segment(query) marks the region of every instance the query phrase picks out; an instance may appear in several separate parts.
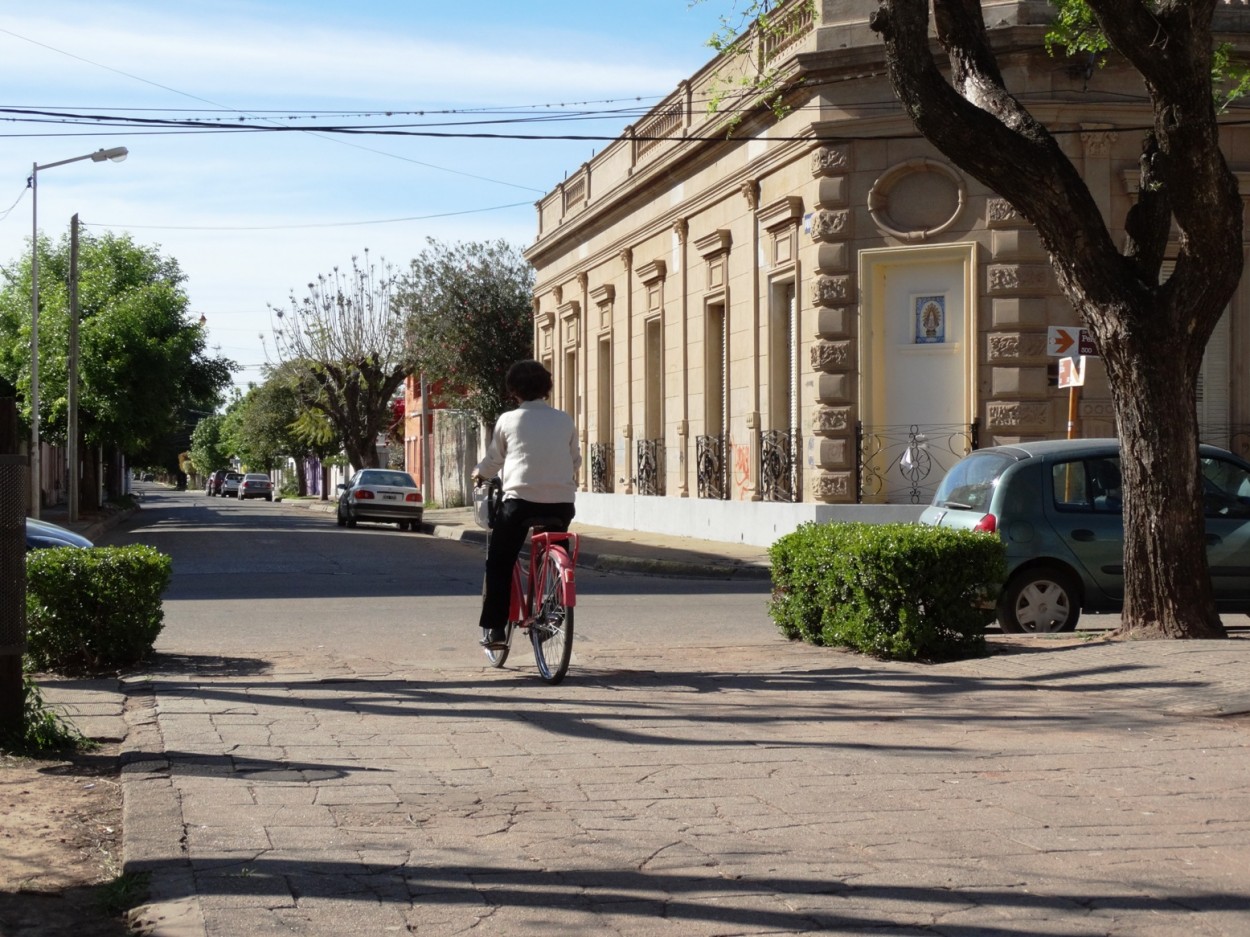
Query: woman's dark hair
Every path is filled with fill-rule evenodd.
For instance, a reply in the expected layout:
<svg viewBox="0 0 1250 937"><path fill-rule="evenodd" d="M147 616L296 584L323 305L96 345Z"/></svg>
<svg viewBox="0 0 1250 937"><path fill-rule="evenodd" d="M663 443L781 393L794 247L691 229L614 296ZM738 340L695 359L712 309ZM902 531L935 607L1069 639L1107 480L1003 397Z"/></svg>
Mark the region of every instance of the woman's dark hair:
<svg viewBox="0 0 1250 937"><path fill-rule="evenodd" d="M530 359L516 362L509 369L506 375L505 383L507 391L519 397L524 401L543 399L549 395L553 386L552 374L538 361Z"/></svg>

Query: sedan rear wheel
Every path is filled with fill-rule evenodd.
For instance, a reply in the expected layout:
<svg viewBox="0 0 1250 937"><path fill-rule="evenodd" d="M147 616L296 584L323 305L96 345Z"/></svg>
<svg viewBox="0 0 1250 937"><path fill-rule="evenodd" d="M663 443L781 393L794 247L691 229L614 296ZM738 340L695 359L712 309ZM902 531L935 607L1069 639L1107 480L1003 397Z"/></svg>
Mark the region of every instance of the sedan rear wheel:
<svg viewBox="0 0 1250 937"><path fill-rule="evenodd" d="M350 508L348 508L346 514L346 526L350 528L355 528L357 525L357 521Z"/></svg>
<svg viewBox="0 0 1250 937"><path fill-rule="evenodd" d="M1081 603L1079 583L1074 575L1060 567L1043 566L1032 568L1016 575L1006 586L999 603L998 618L1003 631L1013 633L1054 633L1074 630L1081 614Z"/></svg>

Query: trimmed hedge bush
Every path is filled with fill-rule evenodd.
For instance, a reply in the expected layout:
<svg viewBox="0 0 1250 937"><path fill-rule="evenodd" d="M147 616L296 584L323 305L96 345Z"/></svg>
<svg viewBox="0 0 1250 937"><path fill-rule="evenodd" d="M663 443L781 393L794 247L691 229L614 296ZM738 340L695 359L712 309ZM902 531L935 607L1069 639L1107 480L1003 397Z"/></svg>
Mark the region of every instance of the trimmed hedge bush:
<svg viewBox="0 0 1250 937"><path fill-rule="evenodd" d="M882 658L905 660L941 660L984 654L984 630L994 617L993 604L1005 575L1004 545L996 535L910 524L808 523L776 541L769 550L772 566L773 598L769 612L785 636L817 644L845 646Z"/></svg>
<svg viewBox="0 0 1250 937"><path fill-rule="evenodd" d="M170 557L149 546L134 545L124 547L62 548L34 550L27 555L27 656L34 669L66 673L97 672L124 668L147 658L163 626L162 594L168 585L173 571Z"/></svg>

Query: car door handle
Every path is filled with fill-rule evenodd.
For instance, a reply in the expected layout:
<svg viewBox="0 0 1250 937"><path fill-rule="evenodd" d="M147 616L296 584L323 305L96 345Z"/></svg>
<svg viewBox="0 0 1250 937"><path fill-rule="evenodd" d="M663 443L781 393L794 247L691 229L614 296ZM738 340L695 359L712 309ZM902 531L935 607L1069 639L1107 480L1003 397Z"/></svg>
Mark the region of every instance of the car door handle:
<svg viewBox="0 0 1250 937"><path fill-rule="evenodd" d="M1082 542L1093 542L1096 538L1094 531L1087 529L1077 529L1072 531L1072 539Z"/></svg>

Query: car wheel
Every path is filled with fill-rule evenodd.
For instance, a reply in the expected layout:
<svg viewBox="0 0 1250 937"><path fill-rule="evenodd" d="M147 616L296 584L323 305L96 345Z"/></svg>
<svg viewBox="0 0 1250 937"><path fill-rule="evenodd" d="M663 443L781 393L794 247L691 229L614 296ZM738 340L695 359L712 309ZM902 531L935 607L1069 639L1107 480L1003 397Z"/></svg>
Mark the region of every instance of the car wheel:
<svg viewBox="0 0 1250 937"><path fill-rule="evenodd" d="M341 507L336 511L336 520L337 526L341 527L345 527L347 522L342 510Z"/></svg>
<svg viewBox="0 0 1250 937"><path fill-rule="evenodd" d="M357 521L350 508L348 508L346 514L346 526L350 528L355 528L357 525Z"/></svg>
<svg viewBox="0 0 1250 937"><path fill-rule="evenodd" d="M273 501L273 495L271 494L267 496L267 500L272 503Z"/></svg>
<svg viewBox="0 0 1250 937"><path fill-rule="evenodd" d="M998 618L1003 631L1013 633L1050 633L1074 630L1081 614L1081 598L1079 581L1070 571L1059 567L1041 566L1031 568L1013 577L1005 587L999 603Z"/></svg>

